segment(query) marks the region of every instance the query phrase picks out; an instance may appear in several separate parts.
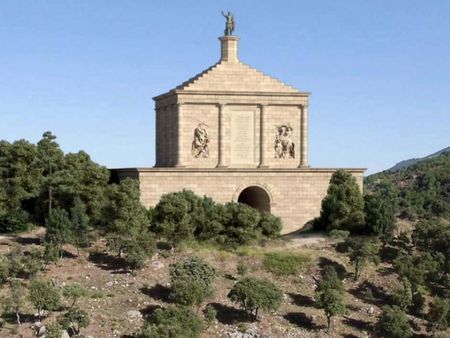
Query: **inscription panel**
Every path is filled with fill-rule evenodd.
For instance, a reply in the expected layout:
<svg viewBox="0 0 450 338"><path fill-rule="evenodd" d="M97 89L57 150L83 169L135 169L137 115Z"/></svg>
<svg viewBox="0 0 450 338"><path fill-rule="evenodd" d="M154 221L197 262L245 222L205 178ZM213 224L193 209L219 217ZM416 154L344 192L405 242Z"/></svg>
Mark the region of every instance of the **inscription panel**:
<svg viewBox="0 0 450 338"><path fill-rule="evenodd" d="M255 148L254 111L233 111L231 115L231 136L230 140L231 162L237 164L254 164L255 160Z"/></svg>

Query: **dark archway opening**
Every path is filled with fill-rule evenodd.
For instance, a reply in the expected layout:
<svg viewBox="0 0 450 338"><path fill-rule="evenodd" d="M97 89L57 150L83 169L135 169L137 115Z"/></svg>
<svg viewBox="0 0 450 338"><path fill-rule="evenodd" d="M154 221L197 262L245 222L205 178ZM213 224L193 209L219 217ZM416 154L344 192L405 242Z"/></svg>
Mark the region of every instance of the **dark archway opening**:
<svg viewBox="0 0 450 338"><path fill-rule="evenodd" d="M267 192L263 188L256 186L250 186L243 190L240 194L238 198L238 202L246 204L260 211L266 212L270 212L270 198Z"/></svg>

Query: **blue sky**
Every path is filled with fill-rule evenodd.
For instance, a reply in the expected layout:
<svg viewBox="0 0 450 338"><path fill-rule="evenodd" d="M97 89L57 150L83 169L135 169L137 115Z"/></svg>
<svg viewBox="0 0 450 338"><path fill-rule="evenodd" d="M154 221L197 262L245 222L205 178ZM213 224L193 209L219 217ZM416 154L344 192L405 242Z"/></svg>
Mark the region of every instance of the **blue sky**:
<svg viewBox="0 0 450 338"><path fill-rule="evenodd" d="M228 9L235 14L237 25L235 33L240 36L240 60L302 90L313 92L310 101L310 164L315 167L367 167L371 173L384 169L403 159L426 155L450 145L450 1L383 0L303 1L213 1L209 0L177 1L56 0L52 1L2 0L0 4L0 139L14 140L24 138L37 142L45 130L52 130L67 153L82 149L91 154L94 160L109 167L153 166L154 162L154 117L152 97L167 91L216 62L219 57L219 36L223 34L224 21L219 11Z"/></svg>

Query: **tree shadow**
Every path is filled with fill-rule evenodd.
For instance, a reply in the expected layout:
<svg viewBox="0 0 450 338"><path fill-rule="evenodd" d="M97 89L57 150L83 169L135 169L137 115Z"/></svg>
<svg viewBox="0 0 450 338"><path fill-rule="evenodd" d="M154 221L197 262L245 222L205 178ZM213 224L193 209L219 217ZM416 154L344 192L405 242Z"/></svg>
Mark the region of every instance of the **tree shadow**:
<svg viewBox="0 0 450 338"><path fill-rule="evenodd" d="M353 334L345 334L341 337L346 338L359 338L359 337Z"/></svg>
<svg viewBox="0 0 450 338"><path fill-rule="evenodd" d="M107 271L113 271L113 273L123 273L130 272L124 259L116 256L110 255L104 252L95 252L89 254L88 260L93 263L100 268Z"/></svg>
<svg viewBox="0 0 450 338"><path fill-rule="evenodd" d="M217 312L216 319L221 323L225 325L232 325L241 322L253 322L254 318L248 315L244 310L225 305L218 303L209 303L208 305L212 306Z"/></svg>
<svg viewBox="0 0 450 338"><path fill-rule="evenodd" d="M400 249L388 245L383 248L381 248L380 253L380 257L383 262L386 262L390 263L396 258L397 258L400 252Z"/></svg>
<svg viewBox="0 0 450 338"><path fill-rule="evenodd" d="M20 321L22 324L25 323L32 323L37 321L37 319L34 315L30 314L20 314ZM17 318L15 313L4 313L2 316L2 317L5 321L6 322L10 324L17 324Z"/></svg>
<svg viewBox="0 0 450 338"><path fill-rule="evenodd" d="M342 322L346 325L355 328L360 331L364 331L371 332L371 331L373 328L373 327L372 323L362 320L346 317L345 317Z"/></svg>
<svg viewBox="0 0 450 338"><path fill-rule="evenodd" d="M163 308L159 305L153 304L150 304L144 308L139 310L145 319L149 317L158 309Z"/></svg>
<svg viewBox="0 0 450 338"><path fill-rule="evenodd" d="M344 265L341 264L326 257L321 257L319 258L319 262L318 264L323 273L325 266L330 266L334 267L338 276L341 280L349 276L350 274L346 269Z"/></svg>
<svg viewBox="0 0 450 338"><path fill-rule="evenodd" d="M18 244L27 245L31 245L33 244L38 245L42 244L42 242L41 238L33 237L23 237L19 236L14 239Z"/></svg>
<svg viewBox="0 0 450 338"><path fill-rule="evenodd" d="M286 314L282 317L284 318L292 324L296 325L296 326L310 330L317 330L322 329L327 327L323 325L317 325L312 318L313 317L308 316L304 313L300 312L290 312Z"/></svg>
<svg viewBox="0 0 450 338"><path fill-rule="evenodd" d="M305 295L298 294L292 293L288 293L288 294L292 299L294 304L298 306L319 308L318 307L316 303L313 298Z"/></svg>
<svg viewBox="0 0 450 338"><path fill-rule="evenodd" d="M381 307L385 305L392 305L393 303L392 297L381 287L379 287L368 281L365 281L357 287L348 291L351 294L367 303Z"/></svg>
<svg viewBox="0 0 450 338"><path fill-rule="evenodd" d="M140 291L144 294L156 300L158 300L167 303L173 303L170 298L170 288L167 287L161 284L155 284L154 286L150 287L144 287L140 288Z"/></svg>

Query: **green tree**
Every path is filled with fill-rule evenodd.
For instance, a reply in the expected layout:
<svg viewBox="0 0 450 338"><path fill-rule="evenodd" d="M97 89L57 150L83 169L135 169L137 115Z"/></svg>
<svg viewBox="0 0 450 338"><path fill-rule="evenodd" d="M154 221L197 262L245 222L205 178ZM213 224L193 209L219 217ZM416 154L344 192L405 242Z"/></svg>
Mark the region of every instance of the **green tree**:
<svg viewBox="0 0 450 338"><path fill-rule="evenodd" d="M217 317L217 311L213 306L209 305L208 305L204 308L203 313L204 320L207 325L206 329L207 328L208 328L213 324Z"/></svg>
<svg viewBox="0 0 450 338"><path fill-rule="evenodd" d="M315 298L318 306L323 309L327 318L327 331L331 333L332 331L332 317L345 314L346 310L344 302L344 289L342 281L338 276L333 266L326 266L323 272L323 276L316 289L315 294Z"/></svg>
<svg viewBox="0 0 450 338"><path fill-rule="evenodd" d="M127 179L122 181L119 185L114 184L108 189L109 201L104 213L108 226L108 234L106 237L108 248L119 256L124 258L130 268L140 268L144 265L147 258L153 253L155 246L155 241L152 234L149 230L149 221L147 211L141 204L138 183L136 180Z"/></svg>
<svg viewBox="0 0 450 338"><path fill-rule="evenodd" d="M450 321L450 304L448 299L443 299L436 296L430 304L428 315L428 320L431 326L434 331L445 331L449 327Z"/></svg>
<svg viewBox="0 0 450 338"><path fill-rule="evenodd" d="M174 245L178 245L181 241L189 239L193 237L195 226L192 220L192 206L187 197L186 199L187 191L176 193L172 193L161 196L159 203L155 206L155 221L154 228L155 232L160 234L163 236Z"/></svg>
<svg viewBox="0 0 450 338"><path fill-rule="evenodd" d="M371 262L375 264L379 264L379 250L378 246L376 242L370 239L366 238L349 238L346 240L346 244L349 249L348 254L351 263L355 269L355 281L359 280L359 279L364 268Z"/></svg>
<svg viewBox="0 0 450 338"><path fill-rule="evenodd" d="M330 230L334 229L347 230L353 233L358 233L362 232L364 223L364 201L360 189L354 177L349 173L343 170L338 170L332 174L326 197L323 199L320 216L314 223L316 229L323 229Z"/></svg>
<svg viewBox="0 0 450 338"><path fill-rule="evenodd" d="M89 217L86 211L86 207L79 197L75 197L74 204L71 210L71 228L72 240L77 249L78 256L79 254L79 247L86 247L90 245L89 230L90 230Z"/></svg>
<svg viewBox="0 0 450 338"><path fill-rule="evenodd" d="M45 242L50 243L54 245L58 248L61 254L62 245L71 241L72 235L71 223L68 214L64 209L56 208L52 210L46 225L47 231L45 237Z"/></svg>
<svg viewBox="0 0 450 338"><path fill-rule="evenodd" d="M27 229L29 222L29 217L28 210L23 209L25 203L26 204L38 195L40 186L41 171L36 162L37 153L36 146L24 140L20 140L13 143L5 141L0 141L0 232L14 232L23 231Z"/></svg>
<svg viewBox="0 0 450 338"><path fill-rule="evenodd" d="M37 145L37 157L38 165L42 168L43 180L43 185L46 196L48 212L47 211L48 216L51 214L54 203L54 196L55 188L59 185L62 180L62 172L64 168L64 154L56 141L56 137L49 130L43 134L42 138Z"/></svg>
<svg viewBox="0 0 450 338"><path fill-rule="evenodd" d="M274 311L278 309L282 303L283 295L282 291L275 285L271 281L259 279L252 277L245 277L236 283L228 294L227 296L233 303L239 303L244 310L256 320L258 317L258 313L260 309L267 311Z"/></svg>
<svg viewBox="0 0 450 338"><path fill-rule="evenodd" d="M135 338L165 338L169 337L174 338L199 338L204 329L202 321L186 307L170 307L166 308L162 308L155 310L143 327L139 332L135 334Z"/></svg>
<svg viewBox="0 0 450 338"><path fill-rule="evenodd" d="M393 298L394 304L404 311L407 311L413 304L413 295L411 287L411 285L408 280L404 280L402 284L403 284L403 286L395 290L393 294Z"/></svg>
<svg viewBox="0 0 450 338"><path fill-rule="evenodd" d="M43 310L53 311L59 308L60 304L60 295L57 289L54 288L48 281L40 280L35 280L31 282L28 297L33 306L37 309L39 320L41 317Z"/></svg>
<svg viewBox="0 0 450 338"><path fill-rule="evenodd" d="M64 331L63 327L57 322L53 322L46 325L46 332L45 337L48 338L61 338Z"/></svg>
<svg viewBox="0 0 450 338"><path fill-rule="evenodd" d="M10 262L8 258L6 257L0 257L0 284L2 284L6 282L10 276Z"/></svg>
<svg viewBox="0 0 450 338"><path fill-rule="evenodd" d="M10 284L10 292L8 297L4 300L5 308L5 312L13 313L16 317L17 326L21 324L20 315L24 307L26 301L25 297L26 291L19 280L13 280Z"/></svg>
<svg viewBox="0 0 450 338"><path fill-rule="evenodd" d="M383 312L376 324L375 330L378 337L383 338L408 338L412 336L412 330L410 324L406 315L399 307L395 306L392 307L386 306L383 308Z"/></svg>
<svg viewBox="0 0 450 338"><path fill-rule="evenodd" d="M68 299L71 303L70 307L73 308L76 304L76 303L80 298L85 297L88 295L88 290L80 284L78 283L72 283L65 286L64 285L63 292L63 296Z"/></svg>
<svg viewBox="0 0 450 338"><path fill-rule="evenodd" d="M76 336L80 334L80 330L87 327L90 323L90 319L89 314L85 311L81 309L76 307L72 307L57 320L63 328L69 332L71 336Z"/></svg>
<svg viewBox="0 0 450 338"><path fill-rule="evenodd" d="M198 310L204 299L213 293L212 284L215 277L215 270L198 257L193 257L187 260L170 265L171 289L170 298L176 302L183 305L196 305Z"/></svg>
<svg viewBox="0 0 450 338"><path fill-rule="evenodd" d="M395 232L397 228L394 209L392 201L386 199L386 197L378 195L366 195L364 198L364 209L366 217L366 231L377 235L383 244L383 246L393 239Z"/></svg>

